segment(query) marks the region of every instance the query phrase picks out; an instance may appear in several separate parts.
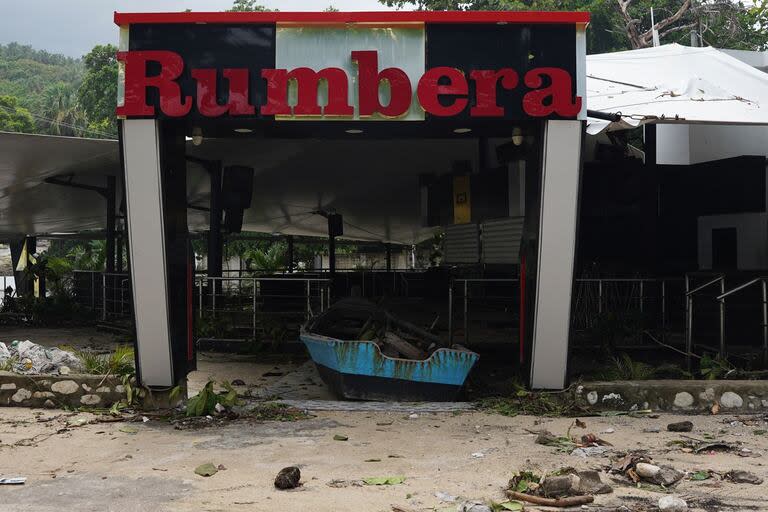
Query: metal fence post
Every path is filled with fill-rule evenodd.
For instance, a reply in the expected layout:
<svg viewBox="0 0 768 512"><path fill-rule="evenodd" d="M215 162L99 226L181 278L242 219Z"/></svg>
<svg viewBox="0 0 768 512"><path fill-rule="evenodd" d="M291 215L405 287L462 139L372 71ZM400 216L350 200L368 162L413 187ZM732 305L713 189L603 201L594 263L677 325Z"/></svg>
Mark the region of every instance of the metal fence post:
<svg viewBox="0 0 768 512"><path fill-rule="evenodd" d="M720 300L719 309L720 324L719 329L720 357L726 357L725 332L725 299ZM725 293L725 283L724 278L720 280L720 293L721 295Z"/></svg>
<svg viewBox="0 0 768 512"><path fill-rule="evenodd" d="M90 272L91 276L91 293L92 299L91 303L92 307L92 311L95 311L95 273L96 272L92 271Z"/></svg>
<svg viewBox="0 0 768 512"><path fill-rule="evenodd" d="M598 278L598 314L602 314L603 310L603 287L602 280Z"/></svg>
<svg viewBox="0 0 768 512"><path fill-rule="evenodd" d="M469 331L468 308L468 280L464 280L464 343L468 345L469 339Z"/></svg>
<svg viewBox="0 0 768 512"><path fill-rule="evenodd" d="M643 313L644 307L644 281L645 280L641 279L639 285L640 296L639 299L639 304L640 312Z"/></svg>
<svg viewBox="0 0 768 512"><path fill-rule="evenodd" d="M102 273L102 320L105 321L107 312L107 305L106 282L106 274Z"/></svg>
<svg viewBox="0 0 768 512"><path fill-rule="evenodd" d="M253 281L253 288L251 289L251 293L253 296L253 339L256 340L256 279L254 276Z"/></svg>
<svg viewBox="0 0 768 512"><path fill-rule="evenodd" d="M204 280L199 278L198 282L199 294L198 293L199 299L199 318L201 318L202 320L203 314L203 288Z"/></svg>
<svg viewBox="0 0 768 512"><path fill-rule="evenodd" d="M216 316L216 289L217 287L216 282L216 278L214 277L210 277L211 285L212 307L212 317L215 318Z"/></svg>
<svg viewBox="0 0 768 512"><path fill-rule="evenodd" d="M666 328L666 281L662 279L661 284L661 298L662 332L662 336L666 335L665 334Z"/></svg>
<svg viewBox="0 0 768 512"><path fill-rule="evenodd" d="M763 365L768 365L768 291L765 279L761 280L762 296L762 322L763 344Z"/></svg>
<svg viewBox="0 0 768 512"><path fill-rule="evenodd" d="M687 313L686 346L686 357L687 367L690 372L692 365L692 345L693 311L693 297L691 294L687 299Z"/></svg>
<svg viewBox="0 0 768 512"><path fill-rule="evenodd" d="M453 345L453 281L449 281L448 300L448 316L449 346Z"/></svg>
<svg viewBox="0 0 768 512"><path fill-rule="evenodd" d="M311 314L310 293L311 293L310 286L310 282L307 278L307 280L305 280L306 286L305 285L306 295L306 318L309 319Z"/></svg>

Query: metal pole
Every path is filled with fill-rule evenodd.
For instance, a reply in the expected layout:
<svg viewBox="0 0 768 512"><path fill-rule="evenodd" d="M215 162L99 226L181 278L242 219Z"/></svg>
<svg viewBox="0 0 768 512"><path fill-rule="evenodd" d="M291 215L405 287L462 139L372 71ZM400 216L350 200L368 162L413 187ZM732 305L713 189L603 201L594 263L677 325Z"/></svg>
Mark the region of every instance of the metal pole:
<svg viewBox="0 0 768 512"><path fill-rule="evenodd" d="M719 309L720 325L719 339L720 345L720 356L725 359L726 355L725 334L725 301L724 299L720 301ZM721 295L725 293L725 285L724 278L720 280L720 293Z"/></svg>
<svg viewBox="0 0 768 512"><path fill-rule="evenodd" d="M641 278L640 283L640 295L639 299L640 303L639 302L640 312L642 313L644 309L644 282Z"/></svg>
<svg viewBox="0 0 768 512"><path fill-rule="evenodd" d="M214 277L209 277L211 291L212 297L212 317L215 318L216 316L216 289L217 287L216 282L216 278Z"/></svg>
<svg viewBox="0 0 768 512"><path fill-rule="evenodd" d="M666 288L665 284L666 284L665 280L661 280L661 303L662 325L662 336L664 336L666 329Z"/></svg>
<svg viewBox="0 0 768 512"><path fill-rule="evenodd" d="M102 274L102 320L105 321L106 319L107 297L106 290L106 274Z"/></svg>
<svg viewBox="0 0 768 512"><path fill-rule="evenodd" d="M603 307L603 286L602 281L600 278L598 281L598 313L602 315Z"/></svg>
<svg viewBox="0 0 768 512"><path fill-rule="evenodd" d="M115 268L115 247L116 193L116 178L113 176L107 176L107 186L105 191L107 204L106 221L106 263L105 265L107 273L113 273Z"/></svg>
<svg viewBox="0 0 768 512"><path fill-rule="evenodd" d="M689 371L692 369L692 345L693 311L693 296L689 295L687 301L687 321L686 344L686 357L687 367Z"/></svg>
<svg viewBox="0 0 768 512"><path fill-rule="evenodd" d="M469 333L468 310L468 281L464 279L464 343L468 345L469 337Z"/></svg>
<svg viewBox="0 0 768 512"><path fill-rule="evenodd" d="M95 272L91 270L91 283L92 307L92 311L95 311ZM17 286L17 292L18 290L18 284Z"/></svg>
<svg viewBox="0 0 768 512"><path fill-rule="evenodd" d="M306 285L306 311L307 319L311 318L310 317L311 306L310 301L310 282L308 279L305 281Z"/></svg>
<svg viewBox="0 0 768 512"><path fill-rule="evenodd" d="M256 327L257 323L256 306L257 302L256 301L256 280L254 277L252 280L252 309L253 307L252 316L252 321L253 339L256 340Z"/></svg>
<svg viewBox="0 0 768 512"><path fill-rule="evenodd" d="M762 320L763 342L763 366L768 365L768 289L765 278L761 281L762 293Z"/></svg>
<svg viewBox="0 0 768 512"><path fill-rule="evenodd" d="M448 321L449 341L449 345L453 345L453 281L449 281L448 300Z"/></svg>
<svg viewBox="0 0 768 512"><path fill-rule="evenodd" d="M203 288L204 280L200 279L198 280L199 296L199 318L203 318Z"/></svg>

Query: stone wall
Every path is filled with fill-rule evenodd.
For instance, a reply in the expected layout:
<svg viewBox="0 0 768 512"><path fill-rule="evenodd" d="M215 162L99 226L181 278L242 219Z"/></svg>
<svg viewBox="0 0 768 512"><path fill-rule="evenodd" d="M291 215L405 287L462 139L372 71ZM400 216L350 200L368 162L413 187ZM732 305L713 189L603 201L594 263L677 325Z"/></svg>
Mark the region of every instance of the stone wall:
<svg viewBox="0 0 768 512"><path fill-rule="evenodd" d="M768 381L722 380L646 380L648 381L585 382L577 388L577 396L584 406L597 410L625 410L652 409L656 411L683 412L710 412L716 402L724 412L768 412Z"/></svg>
<svg viewBox="0 0 768 512"><path fill-rule="evenodd" d="M22 407L69 408L88 407L109 408L115 403L126 398L126 391L119 377L108 377L96 375L22 375L14 373L0 371L0 406Z"/></svg>

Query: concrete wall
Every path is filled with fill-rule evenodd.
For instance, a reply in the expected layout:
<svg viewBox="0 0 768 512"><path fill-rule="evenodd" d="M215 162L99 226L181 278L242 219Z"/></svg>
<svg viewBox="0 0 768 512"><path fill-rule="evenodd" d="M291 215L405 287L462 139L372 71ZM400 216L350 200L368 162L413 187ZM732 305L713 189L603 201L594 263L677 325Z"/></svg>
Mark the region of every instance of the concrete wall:
<svg viewBox="0 0 768 512"><path fill-rule="evenodd" d="M768 155L768 126L704 125L682 125L662 124L657 126L657 152L658 164L681 165L687 165L745 155Z"/></svg>
<svg viewBox="0 0 768 512"><path fill-rule="evenodd" d="M737 228L737 260L738 270L755 270L768 268L768 213L746 213L739 214L704 216L698 218L698 260L700 269L707 270L712 268L712 230L718 228Z"/></svg>

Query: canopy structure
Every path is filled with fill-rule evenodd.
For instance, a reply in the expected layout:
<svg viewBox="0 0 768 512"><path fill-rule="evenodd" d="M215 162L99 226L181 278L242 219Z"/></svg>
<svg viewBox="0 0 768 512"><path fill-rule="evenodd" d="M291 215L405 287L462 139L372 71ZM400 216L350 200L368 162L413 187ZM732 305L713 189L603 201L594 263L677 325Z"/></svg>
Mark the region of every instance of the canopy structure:
<svg viewBox="0 0 768 512"><path fill-rule="evenodd" d="M118 141L80 138L59 137L0 132L0 241L20 235L80 231L106 228L106 202L94 191L47 183L46 179L56 177L66 179L71 175L73 183L96 187L105 187L106 176L117 176L120 172Z"/></svg>
<svg viewBox="0 0 768 512"><path fill-rule="evenodd" d="M768 125L768 74L714 48L685 47L677 43L652 48L587 56L587 84L588 108L591 115L588 121L588 133L593 135L606 130L628 129L647 123L680 123L745 124ZM602 113L598 119L595 112Z"/></svg>
<svg viewBox="0 0 768 512"><path fill-rule="evenodd" d="M240 139L205 139L201 146L187 145L187 154L201 159L220 160L226 165L245 165L255 168L253 206L245 212L243 231L323 237L327 235L327 220L316 212L334 210L344 217L344 238L407 244L415 243L430 237L433 230L422 227L419 208L419 174L448 172L453 161L473 158L478 147L472 140L408 139L337 140L331 139ZM33 135L0 132L0 241L24 235L103 230L106 225L106 202L95 191L50 183L50 178L93 187L105 187L106 176L121 176L118 141ZM188 203L193 206L205 207L209 205L210 191L208 175L200 165L190 162L188 166ZM189 226L192 231L207 231L209 223L207 212L189 209ZM123 195L118 178L117 205L121 204Z"/></svg>

